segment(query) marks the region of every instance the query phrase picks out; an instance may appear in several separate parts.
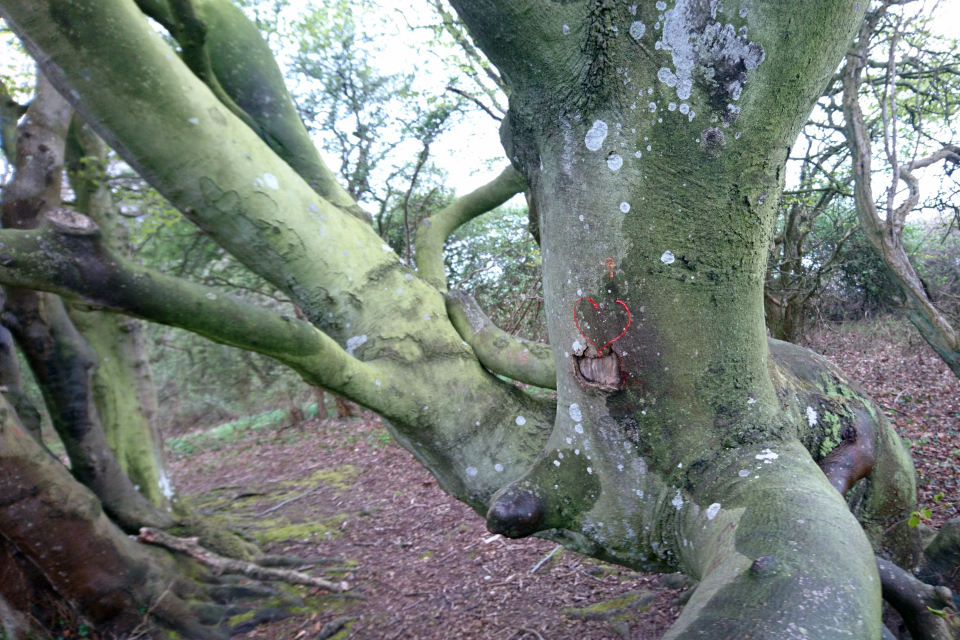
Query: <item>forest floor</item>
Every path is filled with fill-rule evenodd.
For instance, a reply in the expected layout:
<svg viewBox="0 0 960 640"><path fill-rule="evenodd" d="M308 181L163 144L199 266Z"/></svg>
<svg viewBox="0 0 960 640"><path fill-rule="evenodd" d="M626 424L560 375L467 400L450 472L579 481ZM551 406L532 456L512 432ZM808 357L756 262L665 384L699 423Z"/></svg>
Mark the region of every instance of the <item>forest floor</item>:
<svg viewBox="0 0 960 640"><path fill-rule="evenodd" d="M487 533L481 517L439 489L434 479L405 451L394 444L377 416L366 411L361 417L307 422L298 426L278 425L215 437L198 436L182 439L171 453L171 466L181 493L203 511L215 511L272 553L332 559L326 575L347 581L358 598L312 597L315 613L262 626L241 637L265 639L315 639L341 624L335 639L442 639L541 640L622 638L651 640L660 638L679 613L682 591L660 586L660 575L639 573L559 550L554 543L538 539L511 540ZM960 475L960 399L957 380L912 329L896 321L819 328L805 343L834 361L879 401L912 451L919 473L921 505L931 507L928 523L935 526L957 515ZM585 620L584 609L625 596L628 631L601 620Z"/></svg>

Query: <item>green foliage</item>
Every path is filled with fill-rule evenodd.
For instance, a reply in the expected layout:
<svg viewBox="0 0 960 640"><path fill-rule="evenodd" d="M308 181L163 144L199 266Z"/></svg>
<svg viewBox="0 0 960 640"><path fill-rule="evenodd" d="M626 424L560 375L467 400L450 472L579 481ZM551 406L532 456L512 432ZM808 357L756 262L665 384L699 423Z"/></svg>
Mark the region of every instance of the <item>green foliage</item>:
<svg viewBox="0 0 960 640"><path fill-rule="evenodd" d="M478 218L457 230L448 240L445 253L445 260L448 279L452 286L470 292L496 325L507 331L533 340L546 341L546 332L541 285L542 258L539 248L527 229L527 208L507 204Z"/></svg>

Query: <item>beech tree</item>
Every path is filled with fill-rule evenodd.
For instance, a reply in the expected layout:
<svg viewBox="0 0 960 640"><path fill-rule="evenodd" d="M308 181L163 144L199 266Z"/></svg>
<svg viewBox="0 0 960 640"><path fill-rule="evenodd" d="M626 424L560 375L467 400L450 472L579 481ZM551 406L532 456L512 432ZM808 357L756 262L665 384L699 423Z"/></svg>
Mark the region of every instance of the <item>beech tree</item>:
<svg viewBox="0 0 960 640"><path fill-rule="evenodd" d="M871 7L859 0L747 0L725 7L717 0L619 2L615 0L453 0L452 5L509 90L509 108L500 130L509 165L497 179L424 221L416 237L414 270L374 233L365 214L322 162L295 110L269 48L241 11L227 0L0 0L0 10L51 82L93 129L164 196L227 251L296 302L305 319L281 316L207 288L137 266L109 246L95 221L48 198L34 204L45 223L35 229L0 230L0 281L193 331L217 341L270 355L295 369L306 381L375 410L387 420L394 437L432 472L442 487L485 517L490 531L512 537L541 535L581 553L645 571L684 571L700 583L667 638L881 638L881 601L886 596L916 638L948 638L955 633L950 582L958 527L945 527L923 559L918 534L907 522L917 497L911 458L878 407L836 368L809 351L765 337L763 277L788 150ZM202 624L200 591L167 559L123 534L89 493L20 426L18 416L6 406L0 414L0 539L41 573L45 585L102 629L131 634L146 610L155 623L194 637L216 637L229 631ZM537 213L549 346L517 339L494 326L467 294L447 288L442 244L454 229L526 189ZM494 374L558 390L556 401L532 397ZM149 15L180 45L178 53L150 26ZM165 539L155 528L140 535L145 542ZM906 571L919 565L925 584Z"/></svg>

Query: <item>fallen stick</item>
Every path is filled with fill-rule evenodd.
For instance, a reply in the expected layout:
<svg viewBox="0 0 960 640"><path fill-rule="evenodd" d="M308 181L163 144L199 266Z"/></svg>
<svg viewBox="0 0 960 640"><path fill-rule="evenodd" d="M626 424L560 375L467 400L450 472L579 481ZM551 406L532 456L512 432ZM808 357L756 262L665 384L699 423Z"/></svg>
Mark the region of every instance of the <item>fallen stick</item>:
<svg viewBox="0 0 960 640"><path fill-rule="evenodd" d="M535 565L531 570L530 573L533 574L542 566L548 561L561 549L562 549L562 545L558 545Z"/></svg>
<svg viewBox="0 0 960 640"><path fill-rule="evenodd" d="M225 573L241 574L259 580L284 582L317 587L334 592L346 591L350 586L345 582L335 583L321 578L317 578L297 571L268 568L249 562L227 558L218 555L202 547L196 538L179 538L153 528L141 528L137 539L141 542L155 545L189 555L213 570L218 575Z"/></svg>

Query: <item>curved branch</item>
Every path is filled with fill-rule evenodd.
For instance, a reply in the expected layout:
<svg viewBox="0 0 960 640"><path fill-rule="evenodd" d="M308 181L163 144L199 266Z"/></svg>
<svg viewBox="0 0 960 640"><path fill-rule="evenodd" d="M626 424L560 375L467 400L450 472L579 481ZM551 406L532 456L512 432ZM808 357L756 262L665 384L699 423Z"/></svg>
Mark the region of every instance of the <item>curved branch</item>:
<svg viewBox="0 0 960 640"><path fill-rule="evenodd" d="M372 374L367 366L350 356L330 338L308 323L246 303L212 288L192 283L135 265L112 252L105 246L98 228L90 219L65 209L59 209L47 215L47 224L32 232L0 230L0 282L82 298L92 304L159 323L186 329L217 342L271 356L293 368L312 384L325 387L369 406L371 400L358 390L365 386L357 383L366 379L373 388Z"/></svg>
<svg viewBox="0 0 960 640"><path fill-rule="evenodd" d="M443 259L443 244L454 230L476 217L490 211L526 189L526 184L521 174L509 165L491 182L458 199L435 215L426 219L420 224L415 241L417 268L422 278L443 293L448 290Z"/></svg>
<svg viewBox="0 0 960 640"><path fill-rule="evenodd" d="M141 10L167 28L180 44L184 62L210 89L221 103L248 126L303 178L319 195L338 208L368 223L373 222L370 214L359 207L325 164L304 125L285 85L282 73L268 45L255 25L247 19L240 8L226 0L209 0L199 3L188 0L135 0Z"/></svg>
<svg viewBox="0 0 960 640"><path fill-rule="evenodd" d="M448 314L452 323L458 332L473 349L481 364L494 372L524 383L551 389L557 389L556 368L551 348L547 345L526 340L510 335L494 325L471 296L462 290L453 290L445 295Z"/></svg>

